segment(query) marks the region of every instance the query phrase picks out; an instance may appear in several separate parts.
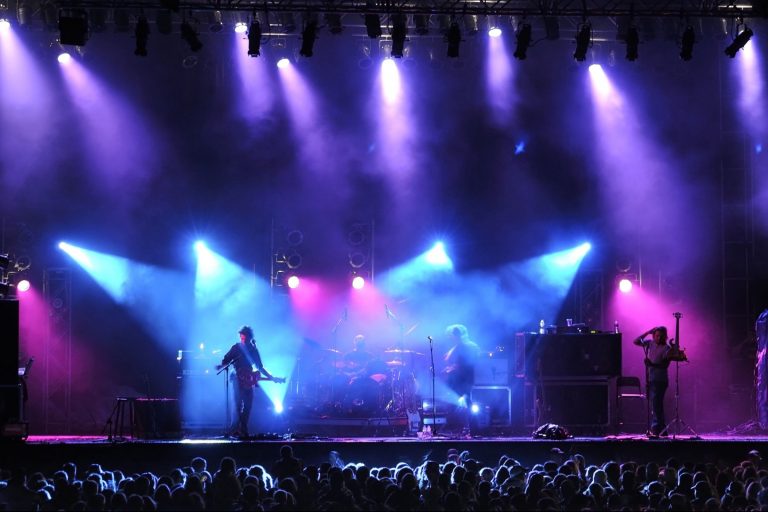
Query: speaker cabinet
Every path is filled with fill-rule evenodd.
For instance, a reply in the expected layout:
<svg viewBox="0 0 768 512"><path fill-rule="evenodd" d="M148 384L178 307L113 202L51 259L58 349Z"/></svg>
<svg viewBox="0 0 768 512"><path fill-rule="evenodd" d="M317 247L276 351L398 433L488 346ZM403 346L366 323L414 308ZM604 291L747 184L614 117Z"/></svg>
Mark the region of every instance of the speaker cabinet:
<svg viewBox="0 0 768 512"><path fill-rule="evenodd" d="M506 386L474 386L471 391L471 398L473 405L478 405L482 411L487 411L489 414L489 425L508 426L512 423L512 391L510 387Z"/></svg>
<svg viewBox="0 0 768 512"><path fill-rule="evenodd" d="M181 421L178 400L169 398L136 398L134 405L134 435L139 438L150 439L175 439L182 437Z"/></svg>
<svg viewBox="0 0 768 512"><path fill-rule="evenodd" d="M0 299L0 385L17 385L19 381L18 375L19 359L19 304L18 300L5 299Z"/></svg>
<svg viewBox="0 0 768 512"><path fill-rule="evenodd" d="M525 422L527 426L537 426L543 423L554 423L569 427L609 427L611 422L611 387L609 379L597 380L559 381L543 381L525 384Z"/></svg>
<svg viewBox="0 0 768 512"><path fill-rule="evenodd" d="M620 376L621 372L621 334L606 333L588 334L526 334L524 348L525 377L530 380L553 379L565 379L576 377Z"/></svg>

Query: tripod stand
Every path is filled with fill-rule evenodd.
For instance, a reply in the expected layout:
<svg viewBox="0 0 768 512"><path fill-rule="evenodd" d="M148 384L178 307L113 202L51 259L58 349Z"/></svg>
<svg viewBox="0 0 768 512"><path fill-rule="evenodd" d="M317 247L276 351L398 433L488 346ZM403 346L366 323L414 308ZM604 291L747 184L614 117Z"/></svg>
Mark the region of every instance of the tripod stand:
<svg viewBox="0 0 768 512"><path fill-rule="evenodd" d="M675 440L677 436L684 432L686 432L692 436L692 438L698 439L699 435L687 424L680 418L679 411L679 398L680 394L679 377L679 368L680 360L675 360L675 415L671 422L664 427L664 430L671 435L672 439Z"/></svg>

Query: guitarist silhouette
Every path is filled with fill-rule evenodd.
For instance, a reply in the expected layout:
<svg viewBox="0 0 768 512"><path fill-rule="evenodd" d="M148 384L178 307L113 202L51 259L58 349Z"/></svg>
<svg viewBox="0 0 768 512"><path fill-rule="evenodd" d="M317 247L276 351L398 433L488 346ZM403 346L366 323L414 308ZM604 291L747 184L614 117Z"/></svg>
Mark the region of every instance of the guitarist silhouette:
<svg viewBox="0 0 768 512"><path fill-rule="evenodd" d="M243 438L249 437L248 426L254 398L254 387L262 380L269 380L279 383L285 383L285 378L273 377L263 364L253 336L253 329L246 325L239 329L240 342L233 345L225 355L217 370L231 364L235 367L236 376L234 390L234 402L235 406L233 421L231 428L231 436Z"/></svg>

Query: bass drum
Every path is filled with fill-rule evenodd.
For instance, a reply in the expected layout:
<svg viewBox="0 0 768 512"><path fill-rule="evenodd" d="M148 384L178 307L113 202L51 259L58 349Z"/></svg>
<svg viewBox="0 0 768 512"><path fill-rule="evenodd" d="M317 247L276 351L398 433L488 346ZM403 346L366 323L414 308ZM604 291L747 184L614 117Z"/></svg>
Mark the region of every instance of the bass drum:
<svg viewBox="0 0 768 512"><path fill-rule="evenodd" d="M371 416L378 413L381 406L381 402L382 398L381 394L382 386L373 379L368 377L359 377L352 380L348 386L346 395L344 401L344 411L351 416L356 417L362 417Z"/></svg>

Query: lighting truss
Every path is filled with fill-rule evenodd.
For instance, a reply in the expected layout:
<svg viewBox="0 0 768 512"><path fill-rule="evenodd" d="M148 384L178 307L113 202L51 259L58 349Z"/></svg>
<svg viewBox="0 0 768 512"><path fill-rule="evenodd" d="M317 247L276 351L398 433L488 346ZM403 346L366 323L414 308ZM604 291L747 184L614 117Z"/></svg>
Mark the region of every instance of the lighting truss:
<svg viewBox="0 0 768 512"><path fill-rule="evenodd" d="M314 0L266 0L258 3L258 8L269 12L302 13L309 11L324 13L388 15L394 10L403 14L459 14L463 16L494 15L521 16L542 10L540 0L463 0L403 0L388 2L370 2L366 0L325 0L321 3ZM647 0L639 3L634 0L585 0L581 3L570 0L554 0L547 5L547 16L583 16L586 12L590 17L613 16L642 16L679 18L681 13L689 13L699 17L759 17L764 15L761 0L745 0L739 3L728 0ZM50 0L50 4L58 8L131 8L156 9L161 5L156 0ZM174 10L253 11L254 3L237 0L163 0L167 3L172 2ZM24 3L20 0L11 0L10 4Z"/></svg>

